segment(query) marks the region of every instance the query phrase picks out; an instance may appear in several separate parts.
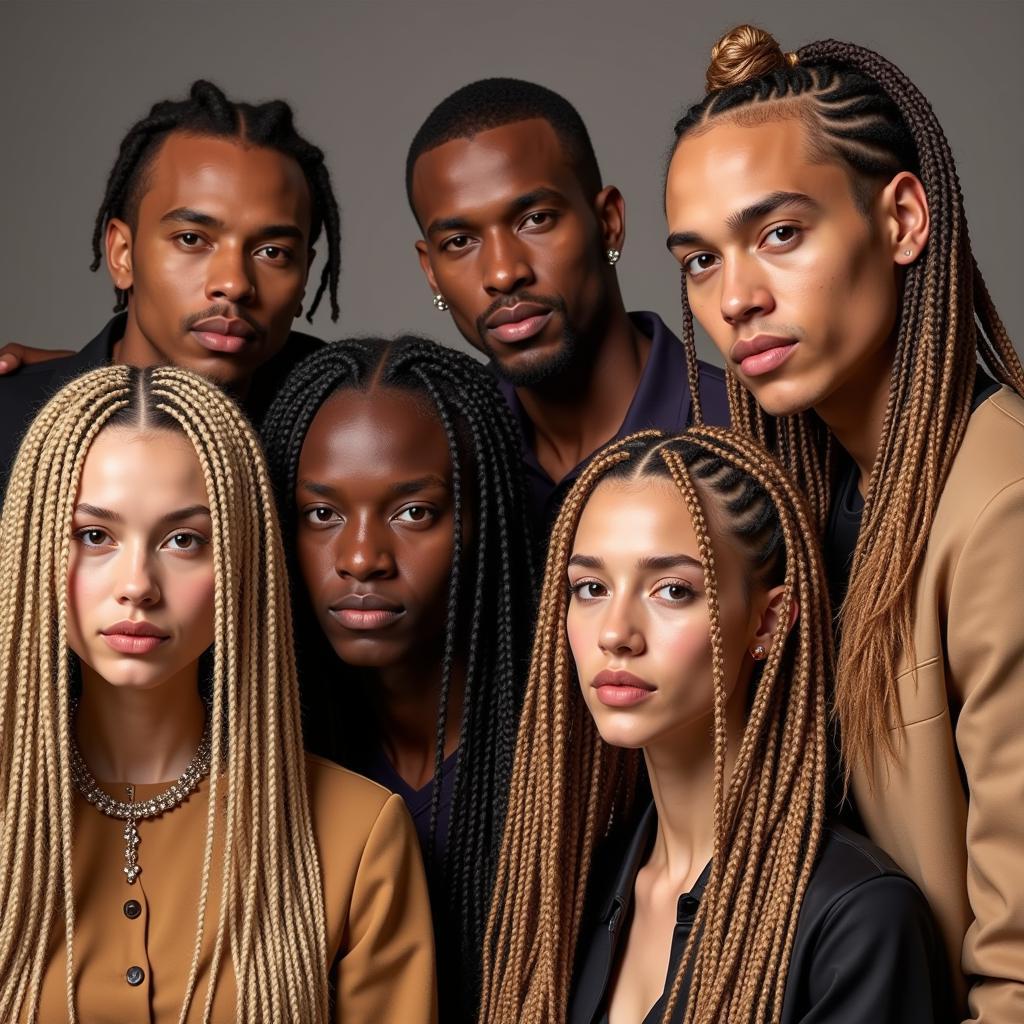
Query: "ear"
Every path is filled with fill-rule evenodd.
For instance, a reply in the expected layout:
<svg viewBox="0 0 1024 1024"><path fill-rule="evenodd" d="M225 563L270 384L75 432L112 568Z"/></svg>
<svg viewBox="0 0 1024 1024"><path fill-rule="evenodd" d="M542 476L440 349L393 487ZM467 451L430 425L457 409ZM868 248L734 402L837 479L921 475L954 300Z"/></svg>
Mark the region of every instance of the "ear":
<svg viewBox="0 0 1024 1024"><path fill-rule="evenodd" d="M883 190L880 196L892 258L897 265L906 266L912 264L921 254L928 241L930 232L930 216L927 197L922 183L917 176L909 172L899 172Z"/></svg>
<svg viewBox="0 0 1024 1024"><path fill-rule="evenodd" d="M625 236L625 203L621 192L614 186L607 186L597 194L594 206L601 228L603 249L622 250Z"/></svg>
<svg viewBox="0 0 1024 1024"><path fill-rule="evenodd" d="M432 293L436 294L441 291L437 284L431 265L427 243L422 239L418 239L415 244L421 268L426 278Z"/></svg>
<svg viewBox="0 0 1024 1024"><path fill-rule="evenodd" d="M132 229L125 221L112 217L107 223L105 238L105 249L108 268L115 288L127 292L133 286Z"/></svg>
<svg viewBox="0 0 1024 1024"><path fill-rule="evenodd" d="M799 614L799 606L795 596L786 605L784 585L779 585L766 592L755 626L755 632L749 642L749 651L759 645L770 651L776 629L781 619L785 618L786 622L785 628L787 635L796 622Z"/></svg>

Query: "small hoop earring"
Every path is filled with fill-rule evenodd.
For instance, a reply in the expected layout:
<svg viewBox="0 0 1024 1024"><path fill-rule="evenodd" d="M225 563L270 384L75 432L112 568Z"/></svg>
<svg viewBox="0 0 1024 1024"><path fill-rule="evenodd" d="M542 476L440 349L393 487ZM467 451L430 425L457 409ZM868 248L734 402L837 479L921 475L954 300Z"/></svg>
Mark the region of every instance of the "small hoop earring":
<svg viewBox="0 0 1024 1024"><path fill-rule="evenodd" d="M435 293L432 300L435 309L441 312L448 310L448 304L441 293Z"/></svg>
<svg viewBox="0 0 1024 1024"><path fill-rule="evenodd" d="M761 661L765 659L767 655L767 651L764 645L758 644L752 649L751 654L752 658L757 661Z"/></svg>
<svg viewBox="0 0 1024 1024"><path fill-rule="evenodd" d="M615 266L621 258L621 251L610 247L606 252L606 259L609 265Z"/></svg>

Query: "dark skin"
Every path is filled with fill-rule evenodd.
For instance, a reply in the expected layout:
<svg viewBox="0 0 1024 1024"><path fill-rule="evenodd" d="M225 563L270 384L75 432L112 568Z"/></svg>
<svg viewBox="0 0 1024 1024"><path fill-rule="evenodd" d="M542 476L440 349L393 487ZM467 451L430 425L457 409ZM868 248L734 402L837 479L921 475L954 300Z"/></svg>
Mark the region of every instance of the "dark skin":
<svg viewBox="0 0 1024 1024"><path fill-rule="evenodd" d="M471 345L488 355L501 373L516 385L517 394L534 427L534 445L539 463L556 482L617 433L635 393L651 344L629 321L614 270L604 257L608 248L622 250L625 230L624 198L612 185L592 197L586 194L575 168L551 125L543 119L529 119L479 133L474 138L453 140L421 155L414 166L412 186L413 206L424 237L415 243L431 291L443 295L458 329ZM492 323L498 313L518 319L519 327ZM566 360L567 334L576 338L574 358Z"/></svg>
<svg viewBox="0 0 1024 1024"><path fill-rule="evenodd" d="M369 671L384 751L402 779L419 789L432 779L454 529L452 466L445 431L433 411L415 395L382 386L367 393L343 390L330 397L318 411L303 443L297 475L298 553L301 572L318 624L340 660ZM458 665L452 679L444 756L457 748L464 688L464 673Z"/></svg>
<svg viewBox="0 0 1024 1024"><path fill-rule="evenodd" d="M107 265L115 287L129 291L125 336L115 345L114 362L140 366L171 364L198 371L244 397L254 372L282 349L299 312L314 251L310 250L311 198L303 172L295 160L274 150L244 145L232 140L172 132L160 146L146 174L147 187L133 225L119 218L108 221L105 240ZM23 346L7 346L0 353L9 373L28 350ZM35 351L29 361L43 361Z"/></svg>

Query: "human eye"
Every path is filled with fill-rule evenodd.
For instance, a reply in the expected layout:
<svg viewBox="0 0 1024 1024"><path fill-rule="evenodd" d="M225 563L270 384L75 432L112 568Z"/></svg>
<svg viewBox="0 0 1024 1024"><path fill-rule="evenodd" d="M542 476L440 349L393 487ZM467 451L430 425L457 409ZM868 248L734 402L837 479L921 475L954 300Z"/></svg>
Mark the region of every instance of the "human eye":
<svg viewBox="0 0 1024 1024"><path fill-rule="evenodd" d="M542 229L552 227L556 219L556 214L552 211L541 210L533 212L527 215L522 222L521 227L527 229Z"/></svg>
<svg viewBox="0 0 1024 1024"><path fill-rule="evenodd" d="M304 510L302 514L304 521L313 526L324 526L343 521L341 517L334 509L327 506L319 505L315 505Z"/></svg>
<svg viewBox="0 0 1024 1024"><path fill-rule="evenodd" d="M693 587L687 582L680 580L671 580L659 584L653 592L653 596L666 603L678 604L687 601L694 596L695 592Z"/></svg>
<svg viewBox="0 0 1024 1024"><path fill-rule="evenodd" d="M452 236L441 243L440 247L443 251L450 252L455 252L462 251L468 248L472 241L471 237L466 234Z"/></svg>
<svg viewBox="0 0 1024 1024"><path fill-rule="evenodd" d="M191 531L177 531L166 538L161 547L176 554L191 555L199 554L197 553L210 542L198 533Z"/></svg>
<svg viewBox="0 0 1024 1024"><path fill-rule="evenodd" d="M74 532L73 537L81 543L83 547L93 549L108 547L113 545L113 539L108 532L100 528L92 527L85 527Z"/></svg>
<svg viewBox="0 0 1024 1024"><path fill-rule="evenodd" d="M200 248L205 241L202 235L193 231L186 231L173 236L175 242L181 247L187 250L194 250Z"/></svg>
<svg viewBox="0 0 1024 1024"><path fill-rule="evenodd" d="M594 601L607 596L607 589L600 581L593 579L583 579L570 584L570 588L572 597L582 602Z"/></svg>
<svg viewBox="0 0 1024 1024"><path fill-rule="evenodd" d="M261 256L266 261L276 265L286 265L292 261L293 254L291 249L278 245L265 245L256 250L256 255Z"/></svg>
<svg viewBox="0 0 1024 1024"><path fill-rule="evenodd" d="M763 239L762 245L769 249L784 250L790 248L798 240L802 233L801 229L797 226L792 224L782 224L770 228Z"/></svg>
<svg viewBox="0 0 1024 1024"><path fill-rule="evenodd" d="M401 509L394 515L393 520L408 525L418 526L427 525L435 521L438 516L436 509L424 504L410 504Z"/></svg>
<svg viewBox="0 0 1024 1024"><path fill-rule="evenodd" d="M691 278L696 280L701 278L717 265L718 257L706 252L701 252L685 258L682 263L685 273Z"/></svg>

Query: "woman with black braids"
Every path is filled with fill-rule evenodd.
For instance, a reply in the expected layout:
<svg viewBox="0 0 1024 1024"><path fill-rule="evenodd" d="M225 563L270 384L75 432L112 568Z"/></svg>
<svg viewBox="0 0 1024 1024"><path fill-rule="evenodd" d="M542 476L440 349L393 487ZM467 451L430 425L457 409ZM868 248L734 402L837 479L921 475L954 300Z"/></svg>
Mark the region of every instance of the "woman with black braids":
<svg viewBox="0 0 1024 1024"><path fill-rule="evenodd" d="M530 545L522 490L518 436L498 390L482 365L465 355L413 336L393 340L361 339L332 343L300 364L284 382L262 428L293 568L298 646L309 746L403 794L420 834L432 887L439 956L442 1020L471 1019L476 1009L482 940L504 812L532 613Z"/></svg>
<svg viewBox="0 0 1024 1024"><path fill-rule="evenodd" d="M0 380L0 494L20 437L43 402L70 378L109 363L143 366L165 363L199 371L233 392L256 419L264 413L276 385L294 363L322 343L291 328L302 309L307 281L318 243L326 250L318 283L307 311L309 319L325 296L336 320L340 251L339 211L322 151L297 132L290 107L280 99L258 104L231 101L212 82L195 81L185 99L160 101L123 137L96 217L92 241L94 271L105 258L115 291L115 316L81 351L21 371L15 378Z"/></svg>
<svg viewBox="0 0 1024 1024"><path fill-rule="evenodd" d="M928 1024L949 1018L942 946L920 891L871 843L824 818L827 756L825 690L833 655L826 586L805 502L776 463L751 441L717 428L700 428L670 439L649 431L610 445L596 455L565 500L552 536L512 778L505 831L487 936L481 1024L739 1024L822 1021L831 1024Z"/></svg>
<svg viewBox="0 0 1024 1024"><path fill-rule="evenodd" d="M680 118L666 184L669 247L683 267L684 333L694 374L693 316L705 327L726 360L733 425L775 452L804 488L822 534L840 641L834 701L852 795L867 832L918 882L937 914L957 984L970 991L960 1011L982 1021L1024 1020L1024 734L1018 724L1024 700L1024 631L1020 627L1024 560L1024 372L973 257L953 154L931 106L903 73L875 52L830 40L785 55L769 33L743 25L724 36L713 50L706 95Z"/></svg>

